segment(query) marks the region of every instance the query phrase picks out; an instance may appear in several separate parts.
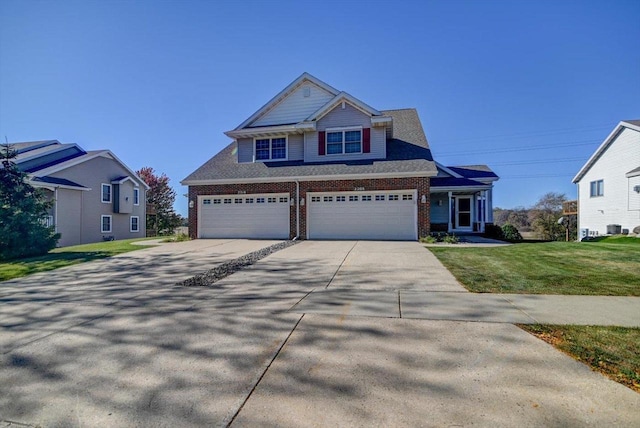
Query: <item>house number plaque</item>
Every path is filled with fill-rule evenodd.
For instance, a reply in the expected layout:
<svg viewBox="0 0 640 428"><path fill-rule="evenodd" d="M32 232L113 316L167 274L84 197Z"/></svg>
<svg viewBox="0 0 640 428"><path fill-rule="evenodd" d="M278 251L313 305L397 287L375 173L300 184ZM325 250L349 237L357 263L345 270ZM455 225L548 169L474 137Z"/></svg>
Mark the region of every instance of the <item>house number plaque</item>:
<svg viewBox="0 0 640 428"><path fill-rule="evenodd" d="M365 189L365 187L354 187L354 191L364 191Z"/></svg>

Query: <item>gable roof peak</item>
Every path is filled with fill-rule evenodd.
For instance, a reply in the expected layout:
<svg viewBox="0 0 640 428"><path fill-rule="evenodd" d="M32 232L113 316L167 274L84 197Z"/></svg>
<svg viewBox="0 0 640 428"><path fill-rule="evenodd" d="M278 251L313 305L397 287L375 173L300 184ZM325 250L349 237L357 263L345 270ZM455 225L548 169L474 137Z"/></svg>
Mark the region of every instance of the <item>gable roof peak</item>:
<svg viewBox="0 0 640 428"><path fill-rule="evenodd" d="M302 74L288 85L247 119L235 128L234 130L242 129L248 126L264 115L305 82L310 82L334 96L341 92L324 82L307 72L303 72Z"/></svg>

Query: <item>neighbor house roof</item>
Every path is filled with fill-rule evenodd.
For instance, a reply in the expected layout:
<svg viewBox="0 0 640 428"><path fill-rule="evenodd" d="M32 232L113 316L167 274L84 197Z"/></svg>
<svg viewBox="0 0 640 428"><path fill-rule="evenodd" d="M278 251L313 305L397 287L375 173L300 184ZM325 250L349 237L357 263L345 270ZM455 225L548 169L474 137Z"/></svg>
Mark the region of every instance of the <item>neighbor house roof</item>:
<svg viewBox="0 0 640 428"><path fill-rule="evenodd" d="M38 182L52 184L56 184L49 175L101 156L107 157L112 159L118 163L133 177L137 178L142 185L147 189L149 189L145 182L141 179L124 163L109 150L100 150L86 151L74 143L66 144L61 143L57 140L44 140L42 141L11 143L10 146L18 152L15 159L16 165L25 172L29 173L33 182ZM76 183L70 182L73 184L65 184L57 183L65 186L87 188Z"/></svg>
<svg viewBox="0 0 640 428"><path fill-rule="evenodd" d="M236 154L237 148L236 142L232 143L183 180L181 183L185 185L228 182L232 183L262 181L287 181L299 178L314 179L334 179L340 177L365 176L372 178L379 176L434 176L437 171L416 109L387 110L381 113L393 117L394 138L387 140L387 158L383 159L323 162L306 163L302 161L262 162L238 163Z"/></svg>
<svg viewBox="0 0 640 428"><path fill-rule="evenodd" d="M640 175L640 167L638 167L626 173L626 177L628 178L635 177Z"/></svg>
<svg viewBox="0 0 640 428"><path fill-rule="evenodd" d="M91 189L70 180L62 178L58 178L46 176L44 177L35 177L30 181L34 184L51 184L55 186L59 186L71 188L75 188L83 190L91 190Z"/></svg>
<svg viewBox="0 0 640 428"><path fill-rule="evenodd" d="M620 122L593 154L583 166L573 179L572 182L575 183L579 182L582 178L596 162L624 129L631 129L640 132L640 120L625 120Z"/></svg>

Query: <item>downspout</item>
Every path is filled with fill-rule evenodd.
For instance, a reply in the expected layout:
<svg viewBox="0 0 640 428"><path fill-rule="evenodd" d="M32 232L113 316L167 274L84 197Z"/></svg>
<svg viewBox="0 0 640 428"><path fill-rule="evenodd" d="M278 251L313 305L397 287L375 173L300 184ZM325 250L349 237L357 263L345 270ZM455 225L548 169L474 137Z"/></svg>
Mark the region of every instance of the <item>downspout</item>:
<svg viewBox="0 0 640 428"><path fill-rule="evenodd" d="M55 199L54 206L54 229L55 233L58 233L58 187L54 187L54 201Z"/></svg>
<svg viewBox="0 0 640 428"><path fill-rule="evenodd" d="M293 239L299 239L300 233L300 194L299 181L297 180L295 181L296 185L296 237Z"/></svg>

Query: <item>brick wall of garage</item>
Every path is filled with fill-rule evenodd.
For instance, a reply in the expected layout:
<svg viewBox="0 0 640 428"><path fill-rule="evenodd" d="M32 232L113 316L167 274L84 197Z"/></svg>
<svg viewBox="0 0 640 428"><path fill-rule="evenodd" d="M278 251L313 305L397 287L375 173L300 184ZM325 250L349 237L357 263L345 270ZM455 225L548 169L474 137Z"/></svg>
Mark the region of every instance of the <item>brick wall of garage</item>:
<svg viewBox="0 0 640 428"><path fill-rule="evenodd" d="M413 177L411 178L397 178L346 180L312 181L300 181L300 197L305 199L305 205L300 207L300 239L306 239L306 223L307 192L373 191L417 189L418 215L418 236L423 237L428 235L430 231L430 218L429 177ZM273 183L259 183L189 186L189 201L194 201L193 207L189 208L189 234L194 240L197 236L198 196L247 194L288 193L290 199L296 200L296 182L275 182ZM290 239L296 236L296 208L293 204L290 208ZM423 194L426 198L426 203L421 202Z"/></svg>

